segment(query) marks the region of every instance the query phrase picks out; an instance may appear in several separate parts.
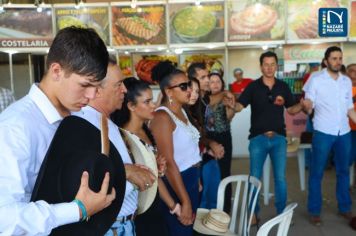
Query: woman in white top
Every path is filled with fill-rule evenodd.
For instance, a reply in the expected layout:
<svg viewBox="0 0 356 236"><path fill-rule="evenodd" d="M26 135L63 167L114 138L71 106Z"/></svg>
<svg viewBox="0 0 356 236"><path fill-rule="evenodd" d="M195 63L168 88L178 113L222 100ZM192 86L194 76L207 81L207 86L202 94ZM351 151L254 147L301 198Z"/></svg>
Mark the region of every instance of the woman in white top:
<svg viewBox="0 0 356 236"><path fill-rule="evenodd" d="M175 200L181 204L181 214L177 217L169 213L169 208L164 208L165 216L171 236L186 236L194 234L192 226L195 217L195 213L198 206L199 186L198 188L199 174L198 165L201 160L199 153L199 148L198 144L200 136L198 130L190 123L182 106L189 103L191 92L191 83L183 71L176 69L168 60L160 63L152 70L152 76L159 84L163 96L162 101L162 106L157 109L155 116L151 123L150 128L156 141L158 152L166 158L167 166L166 177L163 179L166 183L168 189Z"/></svg>

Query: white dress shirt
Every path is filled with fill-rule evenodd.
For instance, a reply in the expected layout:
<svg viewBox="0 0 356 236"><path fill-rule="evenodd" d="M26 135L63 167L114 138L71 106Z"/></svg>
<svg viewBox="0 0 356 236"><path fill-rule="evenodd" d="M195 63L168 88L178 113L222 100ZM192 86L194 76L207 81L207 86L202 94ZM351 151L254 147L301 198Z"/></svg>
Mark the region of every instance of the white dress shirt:
<svg viewBox="0 0 356 236"><path fill-rule="evenodd" d="M126 146L122 138L118 128L109 118L108 120L109 138L120 154L124 164L133 164L127 150ZM120 211L119 213L119 217L127 216L134 213L136 211L138 202L138 192L129 181L126 181L125 197ZM100 129L100 119L101 113L89 106L85 106L81 111L73 113L73 115L83 118L88 121L99 129Z"/></svg>
<svg viewBox="0 0 356 236"><path fill-rule="evenodd" d="M48 235L52 229L62 225L80 221L79 209L76 203L49 204L44 201L29 202L40 167L57 128L62 118L45 94L36 85L32 85L28 95L13 104L0 114L0 120L0 230L0 235Z"/></svg>
<svg viewBox="0 0 356 236"><path fill-rule="evenodd" d="M331 77L326 68L319 73L313 74L304 86L303 89L305 92L305 98L310 99L313 103L314 112L313 125L314 129L321 132L332 135L342 135L348 133L350 130L348 115L348 111L353 108L352 95L352 84L349 78L339 73L338 77L336 80Z"/></svg>
<svg viewBox="0 0 356 236"><path fill-rule="evenodd" d="M7 89L3 88L0 87L0 113L7 107L12 103L15 101L15 96L14 98L13 92Z"/></svg>

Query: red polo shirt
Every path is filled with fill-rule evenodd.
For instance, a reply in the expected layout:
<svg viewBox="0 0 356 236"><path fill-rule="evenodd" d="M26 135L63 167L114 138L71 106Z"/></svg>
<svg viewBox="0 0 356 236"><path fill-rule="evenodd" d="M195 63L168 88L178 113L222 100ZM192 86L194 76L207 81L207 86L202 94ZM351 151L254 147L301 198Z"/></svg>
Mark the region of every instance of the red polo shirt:
<svg viewBox="0 0 356 236"><path fill-rule="evenodd" d="M249 83L251 83L253 80L249 78L243 78L242 81L237 82L236 80L235 82L231 84L231 92L236 93L242 93Z"/></svg>

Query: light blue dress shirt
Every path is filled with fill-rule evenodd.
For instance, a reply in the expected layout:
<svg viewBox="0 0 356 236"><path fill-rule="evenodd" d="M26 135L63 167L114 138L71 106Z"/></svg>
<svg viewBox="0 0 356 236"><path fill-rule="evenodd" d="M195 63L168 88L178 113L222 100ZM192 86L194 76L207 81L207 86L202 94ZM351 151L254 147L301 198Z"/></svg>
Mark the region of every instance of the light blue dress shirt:
<svg viewBox="0 0 356 236"><path fill-rule="evenodd" d="M57 128L62 118L45 94L34 84L31 88L28 95L13 104L0 114L0 235L48 235L53 228L63 225L79 221L79 211L78 206L74 203L49 204L44 201L29 202L36 180L40 167Z"/></svg>

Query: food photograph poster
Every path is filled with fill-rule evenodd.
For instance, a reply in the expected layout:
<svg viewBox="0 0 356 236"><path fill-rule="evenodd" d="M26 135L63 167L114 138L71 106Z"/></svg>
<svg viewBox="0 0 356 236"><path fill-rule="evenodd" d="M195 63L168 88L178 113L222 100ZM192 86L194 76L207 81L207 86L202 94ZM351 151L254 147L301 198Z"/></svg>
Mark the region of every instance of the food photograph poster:
<svg viewBox="0 0 356 236"><path fill-rule="evenodd" d="M283 40L285 36L285 0L262 0L258 1L252 0L232 0L228 2L228 15L227 19L228 23L228 41L260 41Z"/></svg>
<svg viewBox="0 0 356 236"><path fill-rule="evenodd" d="M319 8L327 8L348 7L349 0L326 0L314 1L311 5L310 0L288 0L288 25L287 40L296 40L315 39L320 38L318 34L318 14Z"/></svg>
<svg viewBox="0 0 356 236"><path fill-rule="evenodd" d="M211 2L207 3L202 3L198 6L193 3L178 3L170 4L169 10L170 26L170 41L172 44L193 43L216 42L224 42L224 2Z"/></svg>
<svg viewBox="0 0 356 236"><path fill-rule="evenodd" d="M165 9L165 5L140 5L135 8L131 8L131 6L112 6L112 45L115 46L138 45L155 45L166 44L166 32Z"/></svg>
<svg viewBox="0 0 356 236"><path fill-rule="evenodd" d="M192 54L182 54L180 57L180 68L186 71L191 64L197 62L201 62L205 64L206 65L209 72L217 72L223 75L224 73L224 65L225 57L224 53L216 53L212 54L202 53L196 53Z"/></svg>
<svg viewBox="0 0 356 236"><path fill-rule="evenodd" d="M161 61L169 60L170 61L175 65L179 64L178 63L178 56L175 54L161 54L163 55L148 54L144 55L140 54L135 54L137 55L133 55L133 62L136 74L136 75L139 79L144 81L150 84L158 84L152 80L151 73L154 66L155 66Z"/></svg>
<svg viewBox="0 0 356 236"><path fill-rule="evenodd" d="M131 57L130 55L119 55L119 63L118 63L124 77L128 77L133 76L132 66Z"/></svg>
<svg viewBox="0 0 356 236"><path fill-rule="evenodd" d="M6 11L3 11L0 15L0 43L1 47L49 47L52 40L53 35L52 22L52 8L43 8L42 12L37 12L36 8L6 8Z"/></svg>
<svg viewBox="0 0 356 236"><path fill-rule="evenodd" d="M73 7L62 7L56 6L55 9L56 23L57 31L66 27L71 26L75 26L92 28L96 31L106 44L106 45L110 45L109 38L109 25L108 6L97 7L99 6L88 6L77 9Z"/></svg>

